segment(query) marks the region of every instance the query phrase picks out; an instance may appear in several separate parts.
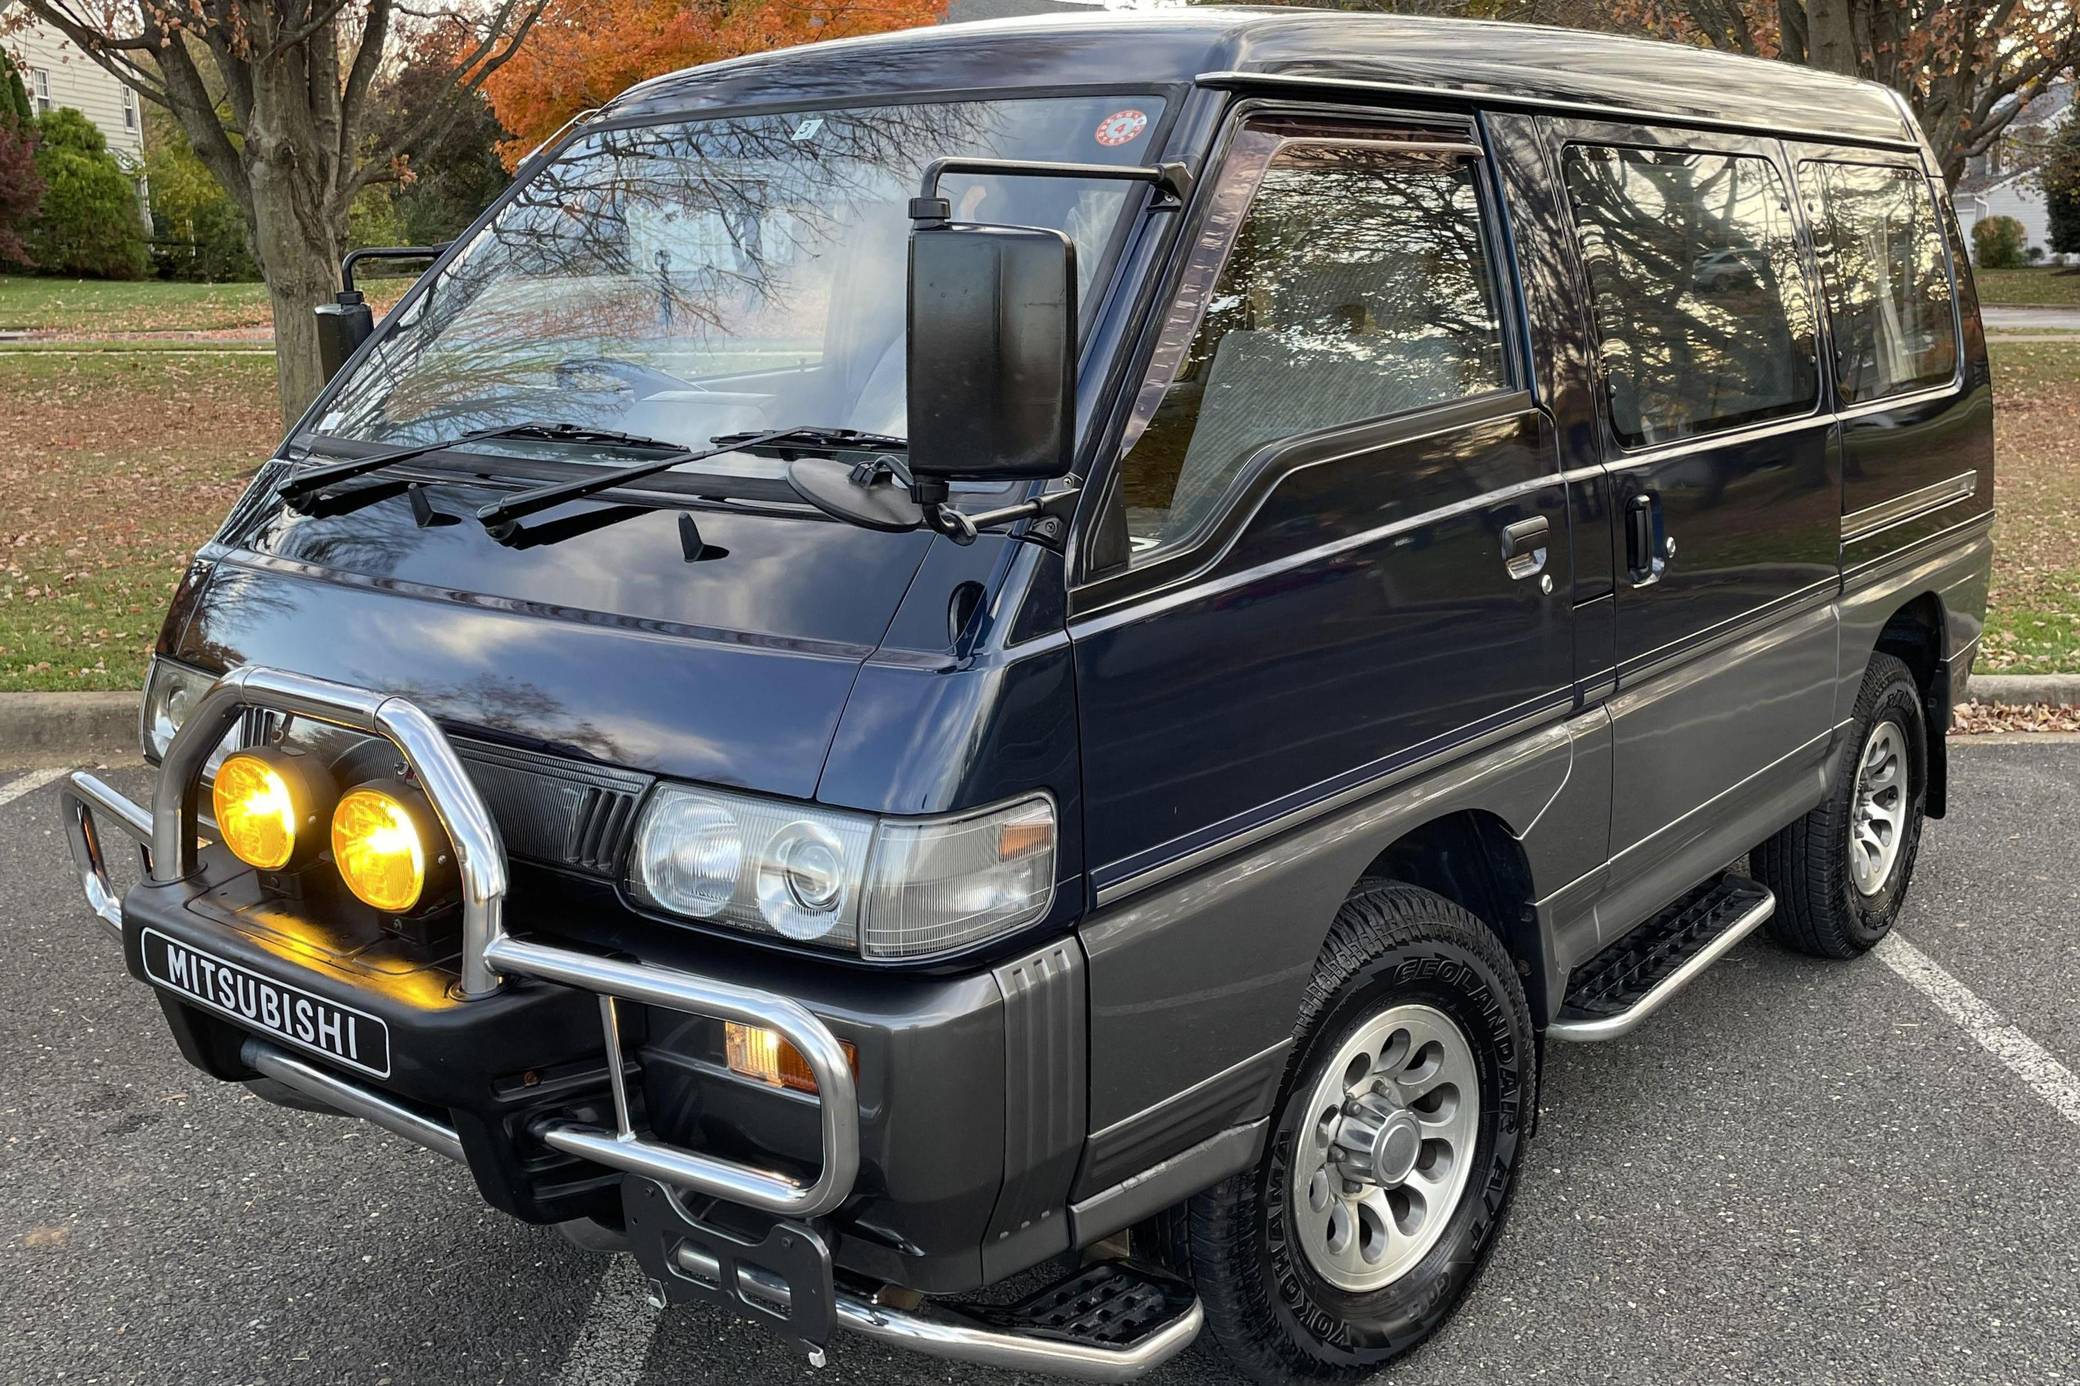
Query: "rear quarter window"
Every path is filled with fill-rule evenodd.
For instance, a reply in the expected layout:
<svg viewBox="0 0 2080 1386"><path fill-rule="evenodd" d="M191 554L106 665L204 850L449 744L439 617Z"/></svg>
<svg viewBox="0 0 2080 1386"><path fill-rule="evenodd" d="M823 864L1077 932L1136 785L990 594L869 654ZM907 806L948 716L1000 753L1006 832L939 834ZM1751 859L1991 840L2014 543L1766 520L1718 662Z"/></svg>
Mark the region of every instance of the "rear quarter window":
<svg viewBox="0 0 2080 1386"><path fill-rule="evenodd" d="M1955 308L1937 209L1925 176L1913 169L1814 160L1800 165L1801 194L1812 226L1822 272L1834 348L1837 388L1843 404L1856 404L1950 382L1957 361Z"/></svg>
<svg viewBox="0 0 2080 1386"><path fill-rule="evenodd" d="M1570 145L1563 154L1565 183L1589 283L1612 430L1627 448L1645 447L1812 410L1817 405L1816 314L1801 259L1787 189L1778 168L1766 158L1676 149Z"/></svg>

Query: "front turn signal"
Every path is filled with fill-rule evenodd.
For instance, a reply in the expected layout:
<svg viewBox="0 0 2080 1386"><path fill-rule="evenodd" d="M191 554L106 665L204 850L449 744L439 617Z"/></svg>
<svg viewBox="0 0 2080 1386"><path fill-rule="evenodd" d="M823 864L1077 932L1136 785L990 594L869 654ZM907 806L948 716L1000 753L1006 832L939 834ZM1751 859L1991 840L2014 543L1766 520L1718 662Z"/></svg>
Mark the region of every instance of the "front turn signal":
<svg viewBox="0 0 2080 1386"><path fill-rule="evenodd" d="M333 789L329 772L308 757L272 748L260 748L232 753L218 766L211 789L212 806L219 836L236 857L250 866L269 871L282 869L307 852L330 805Z"/></svg>
<svg viewBox="0 0 2080 1386"><path fill-rule="evenodd" d="M813 1094L819 1089L808 1061L776 1031L731 1021L725 1023L725 1042L727 1066L734 1073L773 1086ZM840 1046L856 1079L858 1072L857 1047L841 1039Z"/></svg>
<svg viewBox="0 0 2080 1386"><path fill-rule="evenodd" d="M352 894L371 907L394 915L411 910L424 896L431 866L444 859L437 822L423 794L399 781L382 781L355 787L341 797L332 817L331 844L336 868Z"/></svg>

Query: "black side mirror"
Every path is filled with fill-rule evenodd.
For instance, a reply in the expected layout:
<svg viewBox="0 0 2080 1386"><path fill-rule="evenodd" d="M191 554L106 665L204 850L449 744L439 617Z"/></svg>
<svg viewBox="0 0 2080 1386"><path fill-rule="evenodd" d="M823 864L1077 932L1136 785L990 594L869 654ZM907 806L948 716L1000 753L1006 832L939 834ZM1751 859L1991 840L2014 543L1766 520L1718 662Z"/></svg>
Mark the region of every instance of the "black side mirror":
<svg viewBox="0 0 2080 1386"><path fill-rule="evenodd" d="M425 246L366 247L349 252L341 262L341 291L335 295L335 303L315 306L319 349L326 380L332 379L373 330L373 315L362 294L354 287L354 264L363 259L436 259L447 249L448 243Z"/></svg>
<svg viewBox="0 0 2080 1386"><path fill-rule="evenodd" d="M913 228L909 245L907 466L917 480L1030 480L1064 476L1073 463L1076 321L1075 249L1068 237L1052 229L934 222Z"/></svg>

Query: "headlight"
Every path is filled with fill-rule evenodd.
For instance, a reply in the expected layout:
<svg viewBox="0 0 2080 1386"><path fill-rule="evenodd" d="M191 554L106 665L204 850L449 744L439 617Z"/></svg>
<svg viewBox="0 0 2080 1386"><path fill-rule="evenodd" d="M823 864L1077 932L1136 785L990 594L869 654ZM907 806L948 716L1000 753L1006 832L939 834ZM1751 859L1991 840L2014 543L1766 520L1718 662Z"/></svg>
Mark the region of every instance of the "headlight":
<svg viewBox="0 0 2080 1386"><path fill-rule="evenodd" d="M234 855L247 864L268 871L283 869L299 856L308 858L333 794L330 773L308 757L272 749L232 752L218 767L211 790L212 807L219 835Z"/></svg>
<svg viewBox="0 0 2080 1386"><path fill-rule="evenodd" d="M444 839L424 794L397 781L380 781L354 787L341 797L332 817L331 843L336 869L352 893L370 907L393 915L408 912L422 900L433 868L445 862Z"/></svg>
<svg viewBox="0 0 2080 1386"><path fill-rule="evenodd" d="M146 759L155 765L162 760L176 732L216 678L168 660L154 658L149 672L141 715L141 738ZM228 750L236 747L239 730L235 725L210 758L208 769L212 774Z"/></svg>
<svg viewBox="0 0 2080 1386"><path fill-rule="evenodd" d="M910 958L946 952L1022 927L1044 913L1052 897L1056 824L1051 800L1037 795L979 812L931 819L886 819L684 786L662 785L653 793L638 824L630 883L640 897L669 912L881 958Z"/></svg>
<svg viewBox="0 0 2080 1386"><path fill-rule="evenodd" d="M874 823L871 817L676 785L662 785L652 794L638 827L631 872L637 894L669 912L796 940L849 948L857 946L859 887Z"/></svg>

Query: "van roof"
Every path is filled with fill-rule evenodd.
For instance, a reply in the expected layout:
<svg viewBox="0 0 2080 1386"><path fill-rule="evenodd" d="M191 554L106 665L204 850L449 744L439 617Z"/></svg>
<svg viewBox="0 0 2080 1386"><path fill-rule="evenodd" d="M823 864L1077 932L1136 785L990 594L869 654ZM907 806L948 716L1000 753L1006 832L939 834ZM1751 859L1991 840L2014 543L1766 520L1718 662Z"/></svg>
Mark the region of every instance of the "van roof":
<svg viewBox="0 0 2080 1386"><path fill-rule="evenodd" d="M1150 11L1053 14L938 26L762 53L654 78L630 89L608 109L617 116L754 103L762 105L884 93L1098 85L1155 86L1200 80L1375 88L1392 94L1455 93L1517 105L1576 108L1589 115L1637 115L1860 142L1911 144L1918 139L1898 98L1881 86L1793 65L1674 44L1583 31L1502 22L1269 7L1193 6Z"/></svg>

